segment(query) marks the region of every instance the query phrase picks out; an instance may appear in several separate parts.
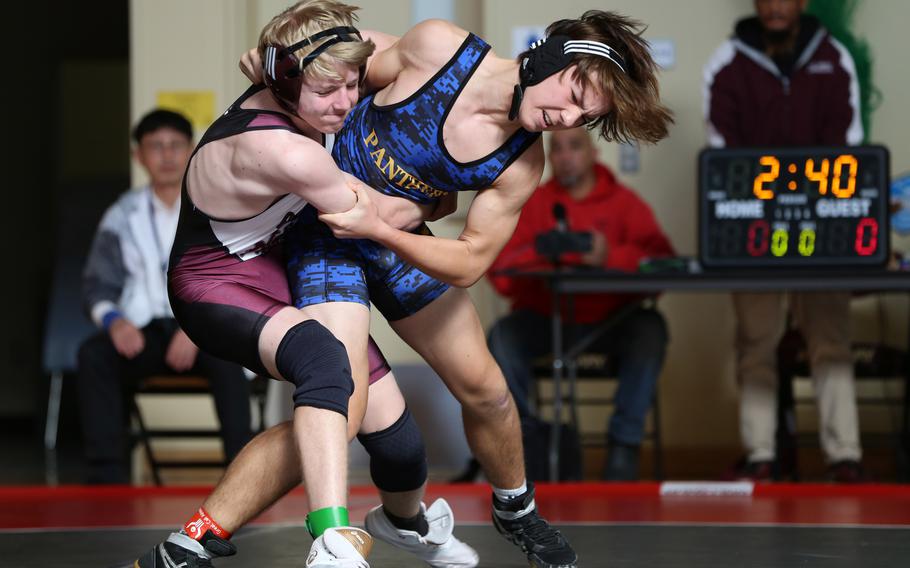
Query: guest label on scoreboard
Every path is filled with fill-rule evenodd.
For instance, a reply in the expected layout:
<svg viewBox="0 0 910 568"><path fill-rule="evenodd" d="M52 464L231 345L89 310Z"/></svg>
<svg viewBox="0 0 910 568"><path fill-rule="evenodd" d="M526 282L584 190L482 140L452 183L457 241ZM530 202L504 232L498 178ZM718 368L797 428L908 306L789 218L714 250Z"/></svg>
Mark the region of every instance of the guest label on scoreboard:
<svg viewBox="0 0 910 568"><path fill-rule="evenodd" d="M887 262L889 206L888 151L879 145L858 147L706 149L701 153L699 163L699 194L700 200L699 243L701 263L707 267L768 266L879 266Z"/></svg>

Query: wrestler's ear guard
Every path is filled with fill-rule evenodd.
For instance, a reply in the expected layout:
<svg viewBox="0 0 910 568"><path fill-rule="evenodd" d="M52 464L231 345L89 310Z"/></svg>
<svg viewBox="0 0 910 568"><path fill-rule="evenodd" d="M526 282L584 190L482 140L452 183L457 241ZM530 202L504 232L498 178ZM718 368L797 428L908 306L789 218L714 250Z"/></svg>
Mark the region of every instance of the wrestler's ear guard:
<svg viewBox="0 0 910 568"><path fill-rule="evenodd" d="M518 115L525 90L530 86L536 85L572 64L575 54L586 54L599 56L610 60L624 73L626 73L626 64L621 54L610 46L601 42L585 40L574 40L566 35L553 35L538 40L531 44L519 63L519 83L515 86L508 116L509 120L515 120Z"/></svg>
<svg viewBox="0 0 910 568"><path fill-rule="evenodd" d="M328 48L340 42L363 41L358 30L350 25L332 28L318 32L288 47L272 44L266 45L262 60L264 82L285 110L296 114L303 78L303 70ZM319 40L329 38L300 60L295 54L296 51ZM363 81L365 74L365 66L360 68L360 81Z"/></svg>

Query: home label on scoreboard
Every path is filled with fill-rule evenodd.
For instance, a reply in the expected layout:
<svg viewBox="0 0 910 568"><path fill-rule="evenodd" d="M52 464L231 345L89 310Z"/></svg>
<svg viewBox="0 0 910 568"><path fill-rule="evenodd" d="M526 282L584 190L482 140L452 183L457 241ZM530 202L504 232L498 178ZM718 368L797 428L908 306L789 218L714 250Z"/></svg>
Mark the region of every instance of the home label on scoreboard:
<svg viewBox="0 0 910 568"><path fill-rule="evenodd" d="M889 246L889 156L886 148L879 146L854 147L732 148L703 150L699 158L699 254L702 265L708 267L882 266L887 262Z"/></svg>

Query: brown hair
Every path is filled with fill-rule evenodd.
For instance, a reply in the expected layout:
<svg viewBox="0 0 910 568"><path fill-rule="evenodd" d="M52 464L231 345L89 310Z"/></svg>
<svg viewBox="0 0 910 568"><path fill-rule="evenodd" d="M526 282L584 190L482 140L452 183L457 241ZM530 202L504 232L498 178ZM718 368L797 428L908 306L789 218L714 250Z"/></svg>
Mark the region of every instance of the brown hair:
<svg viewBox="0 0 910 568"><path fill-rule="evenodd" d="M589 9L578 19L556 21L547 27L547 35L565 35L574 40L587 40L605 43L619 53L624 61L625 73L612 61L598 55L579 53L574 54L572 63L575 67L573 77L587 86L612 97L613 110L588 124L589 129L600 128L600 136L609 141L631 142L640 141L655 143L667 136L669 126L673 121L672 112L661 103L656 72L658 67L651 56L648 42L641 37L646 27L639 22L615 13Z"/></svg>
<svg viewBox="0 0 910 568"><path fill-rule="evenodd" d="M352 26L357 19L355 12L359 8L341 3L334 0L303 0L286 9L271 20L261 31L258 44L259 56L264 59L264 52L267 45L289 46L320 31L339 26ZM342 79L335 70L330 59L357 67L363 66L376 47L371 40L356 42L340 42L328 48L325 53L328 57L319 56L304 69L304 77L310 78ZM318 40L315 44L306 46L293 53L300 61L325 40Z"/></svg>

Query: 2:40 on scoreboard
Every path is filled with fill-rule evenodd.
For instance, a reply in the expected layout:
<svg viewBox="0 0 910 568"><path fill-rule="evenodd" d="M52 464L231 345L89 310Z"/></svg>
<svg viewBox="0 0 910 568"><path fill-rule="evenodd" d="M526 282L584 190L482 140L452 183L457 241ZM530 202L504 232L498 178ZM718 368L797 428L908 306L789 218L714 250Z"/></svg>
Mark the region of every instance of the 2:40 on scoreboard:
<svg viewBox="0 0 910 568"><path fill-rule="evenodd" d="M881 266L887 262L889 245L889 156L886 148L879 146L854 147L705 149L699 156L699 255L705 267Z"/></svg>

